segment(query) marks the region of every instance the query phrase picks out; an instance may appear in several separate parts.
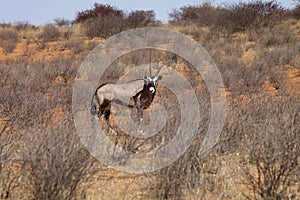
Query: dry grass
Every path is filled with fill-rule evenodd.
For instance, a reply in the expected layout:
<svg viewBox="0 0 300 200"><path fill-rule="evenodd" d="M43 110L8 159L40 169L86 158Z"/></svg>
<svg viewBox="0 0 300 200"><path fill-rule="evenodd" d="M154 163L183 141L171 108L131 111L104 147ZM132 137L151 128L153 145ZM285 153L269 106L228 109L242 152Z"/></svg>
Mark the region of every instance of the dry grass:
<svg viewBox="0 0 300 200"><path fill-rule="evenodd" d="M19 37L17 33L12 29L1 29L0 32L0 46L5 54L8 54L13 52L19 40Z"/></svg>
<svg viewBox="0 0 300 200"><path fill-rule="evenodd" d="M300 176L299 167L299 132L300 58L299 54L300 38L300 27L298 21L290 19L276 26L225 35L216 34L215 30L208 27L199 27L194 25L182 26L163 25L168 28L176 30L188 35L205 47L219 68L227 89L230 112L219 143L206 159L200 159L196 156L207 126L208 115L204 115L198 134L188 151L170 166L153 173L137 175L118 172L98 163L90 169L97 174L83 176L74 190L76 198L97 199L236 199L285 198L296 199L300 192L298 180ZM44 155L47 146L40 137L45 137L62 148L50 135L62 132L73 134L74 130L67 127L53 130L49 128L59 121L63 121L67 124L72 124L71 109L72 86L77 70L84 58L94 46L104 39L98 38L91 40L85 37L79 24L68 27L57 27L54 41L39 37L43 32L43 27L28 27L17 30L13 27L2 27L1 30L9 30L17 33L18 40L12 39L17 48L10 52L0 52L0 121L1 150L0 155L1 198L17 199L31 197L42 198L38 186L41 180L46 180L54 184L56 179L47 177L43 179L25 178L24 174L29 173L39 177L46 174L33 167L38 163L35 159L39 159L53 167ZM186 61L171 54L159 51L153 51L152 62L158 62L168 65L182 73L196 89L197 97L201 105L202 113L209 113L209 96L202 79ZM149 50L138 52L132 52L117 59L104 74L105 81L115 81L133 66L148 63ZM148 151L160 145L163 140L167 141L172 138L171 129L146 141L136 141L145 145L140 147L140 152ZM26 143L31 136L39 145L38 149L32 144L25 148L32 148L35 157L27 156L27 161L20 151L25 140L22 136L27 135ZM156 101L168 106L168 101L175 98L166 88L159 88ZM268 170L274 169L275 176L282 165L288 169L288 173L283 173L277 186L272 179L267 179ZM120 133L122 137L118 144L129 150L135 150L130 143L124 144L129 138ZM175 104L168 107L170 118L169 123L178 116ZM274 186L272 192L264 192L269 184ZM68 193L60 192L58 196L63 197ZM72 165L72 160L67 159L68 166ZM267 166L265 171L261 170L262 166ZM259 175L265 178L256 179ZM270 181L265 186L264 181ZM58 191L61 187L53 188ZM255 152L262 152L259 156ZM33 173L32 169L38 170Z"/></svg>

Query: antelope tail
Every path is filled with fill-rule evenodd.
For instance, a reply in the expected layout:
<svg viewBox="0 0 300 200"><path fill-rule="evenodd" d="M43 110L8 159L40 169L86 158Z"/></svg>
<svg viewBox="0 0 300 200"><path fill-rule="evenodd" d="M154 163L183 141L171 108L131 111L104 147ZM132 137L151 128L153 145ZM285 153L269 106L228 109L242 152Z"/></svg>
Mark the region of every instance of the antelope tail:
<svg viewBox="0 0 300 200"><path fill-rule="evenodd" d="M91 105L90 113L92 116L97 115L98 111L97 113L97 107L95 101L95 100L97 97L97 93L98 89L107 84L108 83L103 83L105 84L101 84L100 87L99 85L93 94L92 96Z"/></svg>
<svg viewBox="0 0 300 200"><path fill-rule="evenodd" d="M91 104L90 114L93 116L97 114L97 110L96 105L94 101L95 93L94 93L92 97Z"/></svg>

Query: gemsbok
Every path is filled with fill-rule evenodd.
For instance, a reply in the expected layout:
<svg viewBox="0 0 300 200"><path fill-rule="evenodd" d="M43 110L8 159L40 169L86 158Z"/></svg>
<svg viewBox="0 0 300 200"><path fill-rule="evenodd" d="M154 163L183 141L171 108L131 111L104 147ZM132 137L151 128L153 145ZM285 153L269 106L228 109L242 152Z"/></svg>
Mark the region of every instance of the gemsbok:
<svg viewBox="0 0 300 200"><path fill-rule="evenodd" d="M150 76L144 76L143 79L138 79L127 83L117 84L106 83L99 86L96 90L92 98L91 115L97 115L99 120L103 114L108 123L111 112L111 103L113 102L131 108L136 108L139 118L141 119L143 111L148 108L151 104L153 100L156 93L156 89L158 84L158 81L162 79L162 76L157 76L161 68L157 72L155 76L151 76L151 68L150 71ZM142 90L138 91L138 89L143 85ZM125 103L131 101L129 100L133 100L133 103Z"/></svg>

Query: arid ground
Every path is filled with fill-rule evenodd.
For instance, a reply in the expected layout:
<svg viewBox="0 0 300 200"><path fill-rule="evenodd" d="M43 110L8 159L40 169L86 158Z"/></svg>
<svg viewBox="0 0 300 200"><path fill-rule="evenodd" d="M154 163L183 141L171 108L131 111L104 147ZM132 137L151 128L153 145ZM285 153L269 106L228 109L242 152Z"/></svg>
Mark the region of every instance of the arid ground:
<svg viewBox="0 0 300 200"><path fill-rule="evenodd" d="M171 21L167 24L159 23L151 11L133 12L125 15L123 11L106 5L96 5L91 9L78 14L73 23L62 19L56 19L54 23L42 26L34 26L24 22L0 24L0 195L0 199L300 199L300 20L299 10L283 10L273 2L267 4L257 3L239 4L226 8L217 8L205 3L199 7L187 6L171 14ZM72 112L72 92L77 71L85 58L97 45L103 42L110 36L124 30L147 26L162 27L183 33L203 46L208 52L220 71L225 86L229 111L224 128L217 144L207 157L200 159L197 154L208 127L210 104L209 94L202 78L187 61L172 53L153 49L151 62L165 64L182 74L193 86L203 115L197 135L189 149L176 161L167 167L152 173L134 174L117 171L101 163L92 157L82 144L74 127ZM180 116L175 97L167 88L158 86L154 103L166 106L169 112L168 127L151 139L137 140L119 131L112 120L113 133L118 133L116 138L108 129L108 137L117 141L117 145L135 153L146 153L163 145L171 139L175 129L179 127L176 120ZM99 83L114 82L131 67L149 63L149 49L121 56L107 70ZM103 119L98 122L105 127Z"/></svg>

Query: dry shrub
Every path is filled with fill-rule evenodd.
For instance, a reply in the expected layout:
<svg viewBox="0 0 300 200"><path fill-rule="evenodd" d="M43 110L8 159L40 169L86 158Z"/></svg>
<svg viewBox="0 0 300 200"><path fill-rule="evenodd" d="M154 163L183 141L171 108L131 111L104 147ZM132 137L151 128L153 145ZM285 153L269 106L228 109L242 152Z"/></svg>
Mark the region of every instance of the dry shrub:
<svg viewBox="0 0 300 200"><path fill-rule="evenodd" d="M68 126L63 128L50 128L48 124L53 125L53 111L60 105L63 111L63 116L67 115L70 120L72 92L71 84L67 84L74 79L79 63L71 59L56 58L46 63L44 62L30 63L26 60L20 60L15 62L9 61L9 67L0 63L0 132L0 176L1 198L11 198L13 199L28 198L28 189L36 190L34 183L34 177L29 178L30 182L25 182L23 174L27 172L24 168L26 163L28 168L32 164L42 164L32 160L35 158L42 158L43 151L47 152L47 150L43 149L47 142L52 141L52 147L62 148L67 144L71 145L65 151L59 152L57 155L62 156L68 151L69 155L77 149L82 159L88 153L79 151L76 145L73 133L74 129ZM34 141L27 146L24 148L32 148L36 147L38 149L32 149L31 153L37 153L36 157L32 157L26 161L24 154L20 154L20 146L24 141L20 141L23 137L25 133L29 133ZM65 191L69 190L75 185L66 181L73 175L69 172L70 177L64 177L65 181L63 185L69 186ZM53 190L63 186L61 185L56 187L54 182L50 189L55 196L59 194ZM46 168L42 169L49 170L49 174L35 170L33 174L43 173L44 177L54 172ZM77 166L74 176L78 181L78 176L77 172L80 172L82 166ZM45 191L40 191L42 194L35 194L36 198L47 199L49 197L41 198ZM57 133L55 139L51 140L51 134L52 130ZM40 184L41 188L49 183L44 178L45 184ZM47 135L47 140L37 141L43 137L46 138ZM57 166L51 159L51 166ZM60 194L58 195L74 195L69 193ZM51 199L61 199L60 197L54 198ZM60 81L56 82L58 76ZM62 165L64 160L60 160ZM59 166L59 170L64 169ZM65 142L60 144L58 141ZM60 131L62 135L57 134ZM72 178L70 182L75 181ZM30 151L22 153L30 153ZM44 164L44 160L40 161ZM74 157L69 158L74 160ZM57 181L58 179L52 180Z"/></svg>
<svg viewBox="0 0 300 200"><path fill-rule="evenodd" d="M8 54L13 52L19 40L19 36L18 36L17 32L11 29L1 29L0 32L0 48L1 46L4 52L4 53Z"/></svg>
<svg viewBox="0 0 300 200"><path fill-rule="evenodd" d="M300 19L300 4L296 6L292 11L292 16L296 19Z"/></svg>
<svg viewBox="0 0 300 200"><path fill-rule="evenodd" d="M257 42L260 46L265 47L280 46L291 43L291 42L295 41L295 35L292 30L288 27L276 27L272 28L268 27L267 28L263 28L253 31L249 31L248 33L250 42L251 41Z"/></svg>
<svg viewBox="0 0 300 200"><path fill-rule="evenodd" d="M22 168L22 162L15 157L16 152L19 147L19 143L21 138L21 134L12 128L14 121L18 116L11 116L8 118L1 114L2 111L0 111L0 155L0 199L6 199L14 197L15 189L21 185L18 181L20 177L20 173Z"/></svg>
<svg viewBox="0 0 300 200"><path fill-rule="evenodd" d="M39 83L35 80L36 72L26 69L24 65L21 63L15 63L15 68L11 67L8 71L5 84L1 89L0 101L2 105L6 117L19 116L13 121L21 127L26 127L30 125L36 117L41 119L43 115L43 119L46 123L48 118L44 115L49 108L48 100L44 95L48 88L45 84L48 84L47 81L42 82L42 78Z"/></svg>
<svg viewBox="0 0 300 200"><path fill-rule="evenodd" d="M232 103L231 114L225 126L218 145L222 153L229 153L234 152L243 155L242 168L244 174L239 178L241 184L247 187L247 190L242 192L247 199L295 199L299 193L298 179L300 174L299 161L300 149L299 145L300 139L299 135L300 125L299 105L297 95L287 93L281 96L277 96L264 93L238 99L233 102L244 102L239 104Z"/></svg>
<svg viewBox="0 0 300 200"><path fill-rule="evenodd" d="M286 47L276 47L273 49L268 51L262 52L261 56L262 56L265 63L270 67L272 67L282 65L293 65L293 63L294 59L298 56L295 54L297 54L293 49Z"/></svg>
<svg viewBox="0 0 300 200"><path fill-rule="evenodd" d="M128 27L132 28L145 27L150 25L152 26L156 25L157 22L155 18L155 12L152 10L145 11L143 10L137 10L129 13L125 20L127 24Z"/></svg>
<svg viewBox="0 0 300 200"><path fill-rule="evenodd" d="M124 28L125 24L124 23L124 17L125 15L123 11L113 7L109 5L104 5L95 3L94 8L83 11L77 13L77 16L75 20L75 23L83 23L83 28L86 35L91 38L96 37L102 37L106 38L114 34L121 32Z"/></svg>
<svg viewBox="0 0 300 200"><path fill-rule="evenodd" d="M92 175L90 169L94 162L89 153L80 143L80 139L76 134L75 128L71 124L65 123L66 124L61 123L60 125L53 127L43 127L42 132L37 129L28 132L24 147L23 154L24 161L26 164L27 168L24 172L25 176L28 180L28 188L32 193L34 199L54 199L72 199L75 197L84 198L84 193L78 191L79 185L87 180L88 174Z"/></svg>
<svg viewBox="0 0 300 200"><path fill-rule="evenodd" d="M151 10L147 11L139 10L131 12L127 15L124 11L109 5L98 4L94 3L94 8L78 12L76 18L74 22L83 24L83 28L86 35L91 38L96 37L101 37L106 38L115 34L131 28L143 27L151 25L153 26L158 24L157 20L155 20L155 13Z"/></svg>
<svg viewBox="0 0 300 200"><path fill-rule="evenodd" d="M60 27L64 26L68 26L72 23L68 20L63 18L57 18L55 19L54 20L55 24Z"/></svg>
<svg viewBox="0 0 300 200"><path fill-rule="evenodd" d="M96 37L101 37L106 38L115 34L119 33L124 30L125 26L123 17L118 16L99 16L99 17L91 19L86 20L83 24L85 34L89 37L91 38Z"/></svg>
<svg viewBox="0 0 300 200"><path fill-rule="evenodd" d="M65 105L69 110L71 106L71 96L72 88L67 86L68 81L72 81L75 77L78 64L70 58L62 59L64 58L59 58L48 61L48 63L43 62L31 63L27 63L23 59L15 63L10 63L10 69L5 66L0 66L2 71L1 76L3 79L0 96L0 102L2 106L5 117L18 116L15 120L19 127L27 127L37 123L37 119L42 123L47 124L51 118L51 114L50 110L56 107L58 103ZM58 84L54 84L57 77L60 77L64 80Z"/></svg>
<svg viewBox="0 0 300 200"><path fill-rule="evenodd" d="M12 28L13 26L11 23L1 22L0 25L1 28Z"/></svg>
<svg viewBox="0 0 300 200"><path fill-rule="evenodd" d="M69 49L71 50L72 54L78 54L82 53L85 49L85 45L83 40L77 39L71 39L67 40L64 44L64 48Z"/></svg>
<svg viewBox="0 0 300 200"><path fill-rule="evenodd" d="M29 22L25 21L20 21L15 23L14 22L14 27L15 27L17 31L25 31L29 29L34 29L35 27L35 26L30 24Z"/></svg>
<svg viewBox="0 0 300 200"><path fill-rule="evenodd" d="M122 18L124 17L124 13L123 11L112 6L107 4L107 5L95 3L93 8L78 12L76 16L75 23L81 23L86 21L90 19L94 19L100 17L104 17L113 16L117 17Z"/></svg>
<svg viewBox="0 0 300 200"><path fill-rule="evenodd" d="M291 30L283 30L279 27L272 28L269 34L270 28L264 28L257 31L250 31L249 34L236 37L237 36L226 38L213 37L210 41L205 42L204 46L208 51L217 65L222 75L223 80L226 86L228 87L232 94L244 94L242 95L257 93L270 77L276 77L279 82L283 83L282 76L282 71L284 70L277 66L287 65L298 66L299 58L298 54L299 39L296 38ZM248 50L250 54L250 59L244 57Z"/></svg>
<svg viewBox="0 0 300 200"><path fill-rule="evenodd" d="M175 9L170 15L170 23L175 24L179 24L184 25L194 23L200 26L207 26L211 27L214 31L227 34L241 31L245 31L258 28L263 27L271 26L276 23L281 19L282 14L284 10L281 6L274 1L263 2L263 1L258 0L252 2L244 3L242 2L230 5L226 5L222 7L215 7L208 3L204 3L198 6L186 6L182 7L179 11Z"/></svg>
<svg viewBox="0 0 300 200"><path fill-rule="evenodd" d="M290 94L287 97L277 98L263 96L252 99L246 110L243 114L247 119L241 127L244 135L243 144L239 144L248 150L249 160L250 165L244 168L246 177L246 181L242 181L252 190L253 194L247 196L251 199L278 199L295 199L298 191L294 189L297 184L297 178L300 174L299 161L300 150L299 145L300 139L299 135L300 125L300 116L299 114L300 108L297 102L297 96Z"/></svg>
<svg viewBox="0 0 300 200"><path fill-rule="evenodd" d="M246 94L251 94L259 89L264 83L266 77L270 74L269 65L263 62L263 60L257 58L252 62L250 64L246 64L242 58L242 50L243 42L239 43L228 40L223 41L221 40L217 40L206 44L207 48L218 67L222 75L225 86L229 88L229 89L233 95Z"/></svg>
<svg viewBox="0 0 300 200"><path fill-rule="evenodd" d="M209 114L210 107L209 104L210 101L208 92L206 90L196 91L201 113L206 113L208 114L203 114L199 123L199 127L197 134L188 150L177 160L173 163L158 171L147 175L151 180L149 188L149 194L151 198L160 199L183 199L185 196L197 193L197 195L206 195L204 194L218 191L220 185L220 181L217 177L219 165L220 163L216 160L215 153L211 153L207 159L202 159L198 157L199 147L208 128ZM173 108L171 108L171 115L181 115Z"/></svg>
<svg viewBox="0 0 300 200"><path fill-rule="evenodd" d="M173 10L169 15L171 19L169 23L177 25L185 25L189 24L194 23L200 26L210 26L215 24L217 19L218 19L218 15L221 10L220 8L216 8L209 3L203 3L202 5L196 6L187 6L181 7L179 11L177 10Z"/></svg>
<svg viewBox="0 0 300 200"><path fill-rule="evenodd" d="M264 2L259 0L248 3L239 3L231 5L227 7L228 13L226 13L225 18L223 17L224 21L220 21L219 25L223 25L225 29L230 32L234 32L250 30L256 29L262 27L271 26L279 21L281 15L283 11L282 7L274 1Z"/></svg>
<svg viewBox="0 0 300 200"><path fill-rule="evenodd" d="M40 38L45 42L47 42L56 41L61 35L61 34L59 30L56 26L49 24L50 25L46 25L43 29L43 31L41 35L40 34Z"/></svg>

